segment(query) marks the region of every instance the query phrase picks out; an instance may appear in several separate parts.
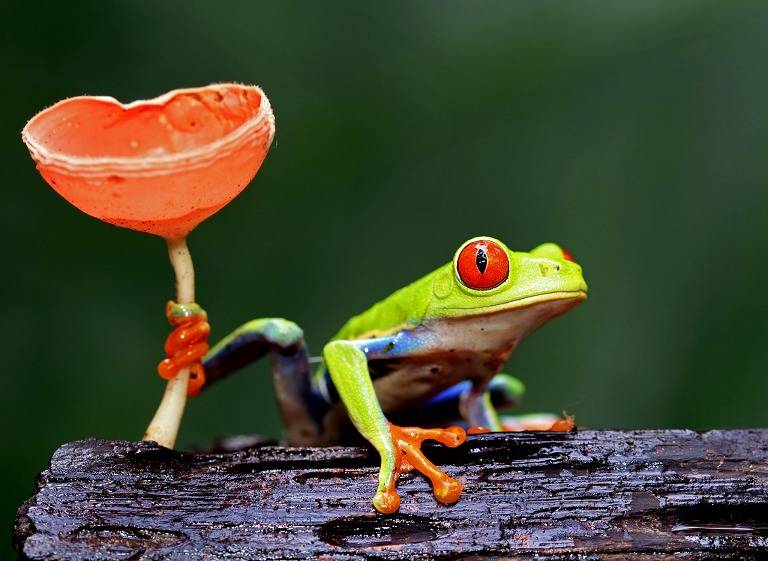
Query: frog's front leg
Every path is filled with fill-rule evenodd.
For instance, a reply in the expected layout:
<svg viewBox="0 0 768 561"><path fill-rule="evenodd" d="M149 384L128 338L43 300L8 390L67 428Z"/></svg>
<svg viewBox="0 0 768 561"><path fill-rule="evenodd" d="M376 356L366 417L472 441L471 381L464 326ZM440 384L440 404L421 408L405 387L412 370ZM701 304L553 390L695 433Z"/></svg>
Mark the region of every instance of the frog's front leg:
<svg viewBox="0 0 768 561"><path fill-rule="evenodd" d="M323 352L324 360L334 384L356 428L378 451L381 458L378 485L373 504L377 511L388 514L396 512L401 504L396 488L397 480L401 472L416 469L430 479L436 499L445 504L456 502L460 497L462 486L460 482L444 473L425 457L420 448L423 440L435 440L453 448L463 443L466 437L464 430L459 427L450 427L446 429L424 429L413 427L401 427L391 424L386 418L379 403L369 373L366 343L337 340L326 345ZM393 341L376 340L389 348L394 345Z"/></svg>

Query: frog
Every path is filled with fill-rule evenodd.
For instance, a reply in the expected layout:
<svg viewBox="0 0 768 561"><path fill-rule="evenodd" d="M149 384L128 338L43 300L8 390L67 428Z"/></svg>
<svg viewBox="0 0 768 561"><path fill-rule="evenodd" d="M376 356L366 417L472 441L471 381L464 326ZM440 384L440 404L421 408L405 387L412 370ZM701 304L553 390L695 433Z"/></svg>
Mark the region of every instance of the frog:
<svg viewBox="0 0 768 561"><path fill-rule="evenodd" d="M212 347L202 360L206 387L269 354L271 361L274 387L289 446L328 446L348 443L363 437L380 455L378 481L371 504L379 513L392 514L401 507L397 484L400 474L415 469L430 479L434 498L439 502L450 506L460 498L463 484L434 465L421 450L423 442L431 439L454 449L464 443L467 433L512 430L573 430L571 417L504 417L497 410L518 403L525 389L520 380L500 371L520 342L548 321L567 312L588 297L582 268L565 249L554 243L544 243L527 252L510 250L500 239L479 235L459 245L452 260L349 319L324 346L321 359L314 371L302 328L285 318L259 318L243 324ZM203 309L174 304L170 312L183 315L205 314Z"/></svg>

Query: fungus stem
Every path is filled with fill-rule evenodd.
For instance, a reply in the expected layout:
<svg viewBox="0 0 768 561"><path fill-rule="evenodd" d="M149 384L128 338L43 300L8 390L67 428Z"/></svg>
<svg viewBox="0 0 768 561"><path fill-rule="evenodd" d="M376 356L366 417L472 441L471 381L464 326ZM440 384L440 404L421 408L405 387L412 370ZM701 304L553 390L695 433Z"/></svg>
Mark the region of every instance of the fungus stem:
<svg viewBox="0 0 768 561"><path fill-rule="evenodd" d="M174 447L187 399L187 389L189 378L189 368L182 368L174 378L168 381L164 394L159 406L144 435L143 440L152 440L163 446L170 448ZM192 260L185 238L173 240L168 240L168 249L170 260L176 276L176 302L182 304L193 303L195 298L194 271Z"/></svg>

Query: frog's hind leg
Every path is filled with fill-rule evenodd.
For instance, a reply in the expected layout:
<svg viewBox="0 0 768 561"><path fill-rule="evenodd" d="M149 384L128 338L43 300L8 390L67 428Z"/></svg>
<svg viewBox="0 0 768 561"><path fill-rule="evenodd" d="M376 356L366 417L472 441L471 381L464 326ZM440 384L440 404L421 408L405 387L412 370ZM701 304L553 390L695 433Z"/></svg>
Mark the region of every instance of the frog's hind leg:
<svg viewBox="0 0 768 561"><path fill-rule="evenodd" d="M271 357L274 386L288 441L294 445L312 445L319 442L321 431L320 421L327 408L326 402L314 391L310 382L310 369L308 353L301 328L293 322L280 318L265 318L253 320L239 327L213 347L203 360L207 386L254 362L269 353Z"/></svg>
<svg viewBox="0 0 768 561"><path fill-rule="evenodd" d="M448 414L461 415L469 426L468 433L539 431L567 432L575 427L573 418L568 416L564 418L549 414L538 414L515 416L499 415L498 410L515 406L519 404L525 391L524 383L509 374L499 373L485 387L467 380L445 390L428 401L424 406L423 417L433 418L440 415L443 419Z"/></svg>
<svg viewBox="0 0 768 561"><path fill-rule="evenodd" d="M491 391L473 386L461 396L460 407L463 416L471 426L467 429L467 434L476 434L486 432L511 432L534 431L568 432L575 429L574 417L568 416L562 419L553 415L525 415L516 417L508 416L499 416L492 402ZM522 384L511 376L500 374L493 379L503 377L497 381L497 385L504 387L504 391L521 397L523 391ZM517 395L517 384L520 384L520 393Z"/></svg>

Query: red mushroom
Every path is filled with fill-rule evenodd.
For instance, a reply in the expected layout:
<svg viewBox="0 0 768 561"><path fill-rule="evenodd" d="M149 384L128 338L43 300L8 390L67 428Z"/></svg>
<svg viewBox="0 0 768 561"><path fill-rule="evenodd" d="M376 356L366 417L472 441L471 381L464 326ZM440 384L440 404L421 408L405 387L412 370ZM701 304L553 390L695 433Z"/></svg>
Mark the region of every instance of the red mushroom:
<svg viewBox="0 0 768 561"><path fill-rule="evenodd" d="M60 195L85 213L115 225L155 234L168 239L181 239L201 222L224 206L243 190L256 173L266 155L274 134L274 119L269 102L259 87L233 84L218 84L200 88L176 90L151 100L122 104L113 98L81 96L63 100L33 117L21 133L43 177Z"/></svg>

